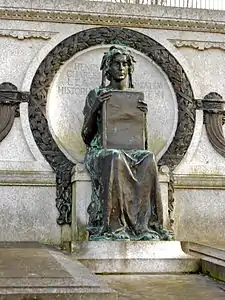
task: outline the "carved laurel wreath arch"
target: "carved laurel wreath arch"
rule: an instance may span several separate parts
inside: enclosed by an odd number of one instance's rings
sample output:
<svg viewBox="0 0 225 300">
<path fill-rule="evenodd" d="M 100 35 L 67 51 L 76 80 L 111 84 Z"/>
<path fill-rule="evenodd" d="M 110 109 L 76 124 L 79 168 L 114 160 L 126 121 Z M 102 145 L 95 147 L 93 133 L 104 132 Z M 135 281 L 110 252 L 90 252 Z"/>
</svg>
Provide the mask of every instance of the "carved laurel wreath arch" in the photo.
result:
<svg viewBox="0 0 225 300">
<path fill-rule="evenodd" d="M 178 106 L 178 124 L 174 138 L 168 149 L 159 162 L 159 165 L 168 165 L 172 171 L 185 155 L 193 134 L 195 121 L 195 106 L 193 100 L 193 93 L 188 79 L 182 67 L 179 63 L 164 47 L 154 40 L 143 34 L 129 29 L 116 27 L 99 27 L 82 31 L 71 36 L 60 43 L 48 54 L 39 67 L 34 77 L 31 88 L 31 99 L 29 105 L 29 116 L 31 128 L 35 140 L 41 152 L 52 167 L 56 173 L 56 182 L 57 186 L 56 205 L 59 211 L 59 217 L 57 221 L 59 225 L 71 223 L 71 201 L 72 191 L 70 179 L 73 165 L 60 150 L 56 144 L 48 128 L 48 124 L 46 118 L 46 104 L 48 89 L 54 77 L 61 65 L 69 59 L 76 53 L 89 47 L 104 44 L 118 43 L 126 45 L 143 53 L 157 63 L 167 75 L 172 84 L 177 98 Z"/>
</svg>

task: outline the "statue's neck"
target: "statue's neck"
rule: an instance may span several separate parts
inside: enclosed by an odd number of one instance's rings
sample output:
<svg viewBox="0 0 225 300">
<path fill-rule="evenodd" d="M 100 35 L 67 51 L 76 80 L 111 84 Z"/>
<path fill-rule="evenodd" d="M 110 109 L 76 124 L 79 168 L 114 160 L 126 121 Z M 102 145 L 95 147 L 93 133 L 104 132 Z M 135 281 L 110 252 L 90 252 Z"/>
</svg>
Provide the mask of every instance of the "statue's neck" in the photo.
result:
<svg viewBox="0 0 225 300">
<path fill-rule="evenodd" d="M 118 82 L 119 81 L 112 80 L 109 85 L 108 87 L 111 89 L 122 90 L 126 89 L 126 79 L 123 80 Z"/>
</svg>

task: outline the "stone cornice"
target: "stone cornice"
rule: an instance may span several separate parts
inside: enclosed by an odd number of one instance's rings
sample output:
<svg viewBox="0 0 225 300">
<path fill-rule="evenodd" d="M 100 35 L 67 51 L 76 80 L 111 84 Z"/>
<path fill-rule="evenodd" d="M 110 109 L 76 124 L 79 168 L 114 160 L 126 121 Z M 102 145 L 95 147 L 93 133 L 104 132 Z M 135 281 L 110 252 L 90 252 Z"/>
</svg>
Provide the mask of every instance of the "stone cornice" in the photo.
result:
<svg viewBox="0 0 225 300">
<path fill-rule="evenodd" d="M 148 16 L 142 17 L 122 15 L 108 14 L 107 15 L 102 13 L 98 14 L 92 13 L 92 14 L 83 12 L 63 11 L 31 10 L 17 9 L 4 9 L 0 8 L 0 19 L 11 20 L 19 20 L 28 21 L 45 22 L 66 23 L 94 25 L 109 26 L 117 26 L 135 28 L 154 28 L 172 30 L 193 31 L 206 32 L 225 33 L 225 22 L 216 22 L 204 21 L 181 19 L 158 17 Z"/>
<path fill-rule="evenodd" d="M 177 189 L 225 189 L 225 176 L 221 174 L 221 175 L 199 173 L 194 173 L 196 174 L 192 174 L 174 175 L 174 188 Z"/>
<path fill-rule="evenodd" d="M 0 171 L 0 186 L 50 186 L 54 187 L 56 186 L 55 179 L 56 175 L 52 172 L 42 172 L 22 171 L 10 171 L 4 170 L 6 171 Z"/>
</svg>

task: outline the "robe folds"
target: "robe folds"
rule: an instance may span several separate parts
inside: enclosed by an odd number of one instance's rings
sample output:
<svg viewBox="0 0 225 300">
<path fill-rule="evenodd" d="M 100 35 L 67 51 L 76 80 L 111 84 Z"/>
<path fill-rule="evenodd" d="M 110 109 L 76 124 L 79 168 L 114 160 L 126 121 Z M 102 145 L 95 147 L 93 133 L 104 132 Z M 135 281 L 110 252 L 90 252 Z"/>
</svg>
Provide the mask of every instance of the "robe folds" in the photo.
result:
<svg viewBox="0 0 225 300">
<path fill-rule="evenodd" d="M 102 123 L 101 110 L 102 105 L 99 101 L 97 95 L 103 89 L 96 88 L 88 94 L 83 112 L 84 116 L 84 121 L 82 131 L 82 137 L 87 147 L 85 159 L 85 165 L 90 175 L 92 184 L 92 195 L 91 202 L 88 208 L 89 218 L 89 235 L 91 240 L 106 239 L 114 240 L 121 239 L 145 240 L 152 239 L 160 239 L 160 235 L 156 231 L 152 225 L 157 223 L 162 225 L 162 203 L 158 177 L 157 165 L 153 154 L 147 150 L 135 150 L 107 149 L 103 148 L 101 136 Z"/>
</svg>

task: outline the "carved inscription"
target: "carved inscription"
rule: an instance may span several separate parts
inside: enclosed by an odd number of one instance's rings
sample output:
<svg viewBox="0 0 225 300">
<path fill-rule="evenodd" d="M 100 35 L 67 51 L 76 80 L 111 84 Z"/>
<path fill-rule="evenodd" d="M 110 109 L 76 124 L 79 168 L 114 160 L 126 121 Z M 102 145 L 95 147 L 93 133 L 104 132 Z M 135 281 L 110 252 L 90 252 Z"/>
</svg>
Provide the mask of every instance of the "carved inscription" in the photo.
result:
<svg viewBox="0 0 225 300">
<path fill-rule="evenodd" d="M 136 87 L 137 85 L 138 89 L 146 91 L 145 92 L 145 96 L 146 100 L 147 98 L 151 99 L 158 98 L 164 98 L 164 96 L 163 83 L 159 81 L 154 80 L 149 82 L 137 81 L 136 83 Z"/>
<path fill-rule="evenodd" d="M 86 96 L 90 90 L 90 85 L 94 85 L 96 81 L 96 76 L 99 72 L 99 67 L 97 64 L 75 63 L 66 71 L 66 72 L 64 80 L 66 82 L 62 85 L 58 86 L 58 91 L 59 95 L 69 95 Z"/>
<path fill-rule="evenodd" d="M 80 96 L 80 95 L 84 96 L 82 95 L 87 95 L 90 90 L 91 89 L 77 86 L 60 86 L 59 85 L 58 90 L 59 95 L 75 95 Z"/>
<path fill-rule="evenodd" d="M 83 62 L 81 63 L 74 63 L 66 72 L 64 79 L 64 85 L 60 84 L 58 87 L 58 95 L 73 95 L 82 96 L 86 97 L 86 96 L 90 90 L 90 86 L 97 84 L 96 83 L 96 74 L 100 73 L 98 64 L 88 64 Z M 145 91 L 145 97 L 150 99 L 155 98 L 164 98 L 163 83 L 157 80 L 151 79 L 148 81 L 143 81 L 139 80 L 135 80 L 135 86 L 138 90 Z M 100 74 L 99 76 L 100 79 Z"/>
</svg>

